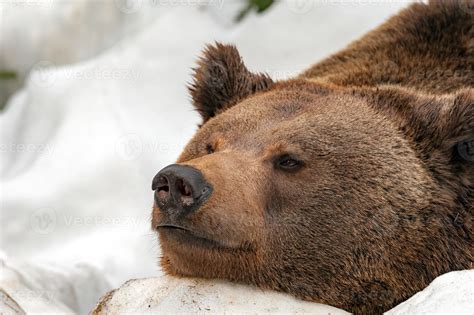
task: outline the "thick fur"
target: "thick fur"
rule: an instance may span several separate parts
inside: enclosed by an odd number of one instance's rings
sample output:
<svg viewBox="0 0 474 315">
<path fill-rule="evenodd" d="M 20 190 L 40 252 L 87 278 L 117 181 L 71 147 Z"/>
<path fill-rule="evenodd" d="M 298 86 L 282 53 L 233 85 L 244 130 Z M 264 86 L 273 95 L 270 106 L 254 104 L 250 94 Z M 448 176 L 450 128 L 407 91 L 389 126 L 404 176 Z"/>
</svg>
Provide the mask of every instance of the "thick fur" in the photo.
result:
<svg viewBox="0 0 474 315">
<path fill-rule="evenodd" d="M 276 83 L 263 74 L 252 74 L 245 67 L 235 47 L 219 44 L 207 48 L 195 71 L 195 80 L 190 88 L 195 108 L 202 114 L 204 123 L 183 152 L 177 163 L 198 168 L 215 189 L 208 201 L 197 211 L 179 218 L 171 218 L 154 205 L 152 225 L 159 233 L 162 252 L 161 265 L 171 275 L 226 279 L 289 293 L 303 299 L 333 305 L 357 314 L 381 314 L 424 288 L 436 277 L 449 271 L 474 268 L 474 161 L 462 157 L 457 150 L 458 143 L 474 140 L 474 64 L 473 11 L 468 2 L 433 2 L 412 5 L 344 50 L 313 66 L 295 79 Z M 277 168 L 275 161 L 288 153 L 304 162 L 299 170 L 289 172 Z M 173 231 L 157 228 L 162 223 L 179 225 L 187 231 Z"/>
<path fill-rule="evenodd" d="M 451 1 L 433 2 L 429 5 L 421 4 L 415 4 L 390 19 L 381 26 L 350 45 L 344 50 L 313 66 L 302 74 L 301 78 L 315 79 L 321 82 L 328 82 L 342 86 L 379 86 L 384 84 L 402 86 L 422 92 L 433 94 L 442 94 L 455 91 L 462 87 L 472 87 L 474 83 L 474 29 L 473 25 L 474 17 L 474 10 L 472 2 Z"/>
</svg>

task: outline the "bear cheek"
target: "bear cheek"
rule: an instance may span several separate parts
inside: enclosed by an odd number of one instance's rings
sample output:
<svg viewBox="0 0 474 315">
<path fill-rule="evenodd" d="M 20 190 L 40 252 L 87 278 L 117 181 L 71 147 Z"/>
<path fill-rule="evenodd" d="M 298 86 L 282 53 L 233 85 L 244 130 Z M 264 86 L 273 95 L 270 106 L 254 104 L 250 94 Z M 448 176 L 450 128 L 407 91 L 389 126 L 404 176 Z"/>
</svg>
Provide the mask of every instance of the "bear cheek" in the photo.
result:
<svg viewBox="0 0 474 315">
<path fill-rule="evenodd" d="M 223 152 L 209 155 L 183 163 L 201 170 L 206 180 L 213 186 L 213 192 L 210 198 L 195 213 L 195 223 L 200 225 L 209 233 L 218 239 L 234 245 L 252 242 L 257 238 L 264 224 L 264 194 L 261 189 L 263 176 L 258 176 L 265 171 L 259 162 L 239 152 Z"/>
</svg>

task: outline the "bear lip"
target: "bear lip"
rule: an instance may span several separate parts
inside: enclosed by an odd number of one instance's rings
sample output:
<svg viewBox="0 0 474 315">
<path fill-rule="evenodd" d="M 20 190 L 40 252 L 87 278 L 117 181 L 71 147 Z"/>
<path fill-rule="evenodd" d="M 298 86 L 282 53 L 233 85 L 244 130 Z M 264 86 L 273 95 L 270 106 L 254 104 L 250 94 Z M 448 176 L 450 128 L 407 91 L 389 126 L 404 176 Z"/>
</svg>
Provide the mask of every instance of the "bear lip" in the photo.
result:
<svg viewBox="0 0 474 315">
<path fill-rule="evenodd" d="M 159 232 L 163 232 L 170 236 L 181 244 L 186 245 L 198 245 L 201 247 L 212 249 L 227 250 L 231 250 L 233 251 L 238 250 L 251 251 L 253 247 L 248 244 L 240 245 L 232 244 L 234 245 L 227 244 L 218 240 L 216 240 L 195 232 L 185 227 L 179 225 L 171 224 L 160 224 L 155 227 Z"/>
<path fill-rule="evenodd" d="M 170 229 L 174 229 L 187 231 L 192 232 L 190 231 L 186 228 L 178 225 L 172 224 L 159 224 L 157 227 L 157 229 L 163 228 Z"/>
<path fill-rule="evenodd" d="M 179 225 L 171 224 L 157 224 L 157 230 L 165 231 L 170 234 L 184 244 L 196 244 L 200 245 L 204 247 L 219 248 L 228 248 L 228 247 L 216 240 L 200 235 L 189 229 Z"/>
</svg>

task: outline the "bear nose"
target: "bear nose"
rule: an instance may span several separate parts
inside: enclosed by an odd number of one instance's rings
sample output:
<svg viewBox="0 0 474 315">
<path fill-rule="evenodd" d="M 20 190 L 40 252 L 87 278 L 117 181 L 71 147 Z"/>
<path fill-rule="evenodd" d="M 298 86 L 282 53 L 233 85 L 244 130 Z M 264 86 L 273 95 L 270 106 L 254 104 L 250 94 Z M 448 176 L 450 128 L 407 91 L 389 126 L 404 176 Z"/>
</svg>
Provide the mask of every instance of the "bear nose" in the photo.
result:
<svg viewBox="0 0 474 315">
<path fill-rule="evenodd" d="M 200 207 L 204 201 L 208 199 L 212 192 L 212 187 L 204 178 L 201 172 L 196 168 L 188 166 L 175 164 L 166 167 L 159 172 L 153 179 L 152 188 L 155 192 L 155 200 L 161 211 L 171 214 L 183 215 L 194 211 Z"/>
</svg>

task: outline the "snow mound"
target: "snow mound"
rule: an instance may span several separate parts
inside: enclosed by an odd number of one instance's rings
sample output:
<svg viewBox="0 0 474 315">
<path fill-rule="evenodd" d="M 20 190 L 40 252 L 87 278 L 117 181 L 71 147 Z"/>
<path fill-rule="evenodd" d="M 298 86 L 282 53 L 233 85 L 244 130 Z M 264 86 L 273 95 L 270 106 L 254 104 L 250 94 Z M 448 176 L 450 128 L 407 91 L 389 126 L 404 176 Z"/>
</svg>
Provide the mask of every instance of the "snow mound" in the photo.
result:
<svg viewBox="0 0 474 315">
<path fill-rule="evenodd" d="M 51 263 L 47 265 L 23 263 L 2 257 L 0 261 L 0 314 L 7 314 L 87 314 L 96 303 L 98 295 L 102 295 L 109 289 L 110 285 L 104 278 L 100 269 L 88 264 L 80 263 L 70 266 L 59 266 Z"/>
<path fill-rule="evenodd" d="M 128 281 L 118 289 L 110 292 L 103 296 L 93 312 L 94 315 L 128 313 L 143 313 L 166 314 L 171 313 L 194 314 L 205 313 L 276 314 L 349 314 L 344 311 L 330 306 L 298 300 L 288 295 L 276 292 L 262 290 L 247 286 L 214 280 L 210 280 L 162 276 L 160 277 Z M 448 273 L 437 278 L 425 289 L 393 309 L 384 314 L 388 315 L 429 314 L 474 314 L 474 270 L 467 270 Z"/>
<path fill-rule="evenodd" d="M 390 315 L 429 314 L 431 315 L 438 314 L 458 314 L 474 314 L 474 270 L 466 270 L 452 272 L 442 275 L 437 278 L 425 289 L 385 314 Z"/>
<path fill-rule="evenodd" d="M 341 315 L 349 313 L 330 306 L 298 300 L 288 295 L 271 291 L 264 291 L 256 288 L 221 281 L 187 278 L 177 278 L 166 276 L 135 280 L 130 280 L 118 289 L 107 294 L 101 299 L 96 308 L 91 314 L 96 315 L 135 313 L 146 314 L 197 314 L 201 313 L 222 314 L 324 314 Z"/>
<path fill-rule="evenodd" d="M 79 1 L 57 0 L 7 0 L 0 2 L 0 17 L 1 21 L 0 34 L 0 70 L 14 71 L 17 76 L 16 80 L 3 81 L 0 87 L 0 109 L 6 101 L 7 97 L 20 87 L 31 69 L 37 69 L 54 60 L 54 63 L 62 65 L 77 62 L 94 56 L 123 38 L 144 27 L 159 15 L 158 8 L 150 6 L 132 11 L 133 7 L 126 7 L 126 0 L 83 0 Z"/>
</svg>

